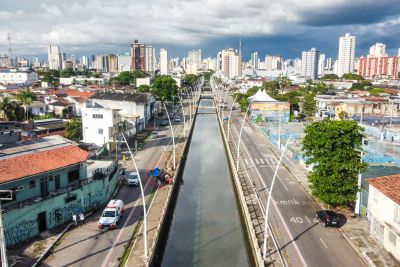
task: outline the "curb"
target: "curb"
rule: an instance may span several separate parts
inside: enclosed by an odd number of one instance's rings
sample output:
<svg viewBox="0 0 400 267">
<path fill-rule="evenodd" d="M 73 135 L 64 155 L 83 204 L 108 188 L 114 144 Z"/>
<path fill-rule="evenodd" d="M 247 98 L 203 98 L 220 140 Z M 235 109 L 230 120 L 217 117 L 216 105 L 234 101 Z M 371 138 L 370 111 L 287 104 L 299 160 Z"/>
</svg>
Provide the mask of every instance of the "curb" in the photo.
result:
<svg viewBox="0 0 400 267">
<path fill-rule="evenodd" d="M 367 252 L 361 252 L 354 244 L 345 233 L 342 229 L 339 229 L 339 231 L 347 242 L 353 249 L 365 264 L 367 266 L 372 267 L 376 267 L 376 266 L 368 256 L 368 255 L 364 254 Z"/>
<path fill-rule="evenodd" d="M 50 246 L 48 246 L 44 252 L 41 255 L 35 262 L 32 266 L 33 267 L 35 267 L 39 265 L 42 260 L 46 258 L 47 255 L 50 251 L 56 244 L 74 224 L 73 222 L 69 224 L 68 224 L 66 228 L 60 233 Z M 93 211 L 92 211 L 85 215 L 85 219 L 86 218 L 93 214 Z"/>
</svg>

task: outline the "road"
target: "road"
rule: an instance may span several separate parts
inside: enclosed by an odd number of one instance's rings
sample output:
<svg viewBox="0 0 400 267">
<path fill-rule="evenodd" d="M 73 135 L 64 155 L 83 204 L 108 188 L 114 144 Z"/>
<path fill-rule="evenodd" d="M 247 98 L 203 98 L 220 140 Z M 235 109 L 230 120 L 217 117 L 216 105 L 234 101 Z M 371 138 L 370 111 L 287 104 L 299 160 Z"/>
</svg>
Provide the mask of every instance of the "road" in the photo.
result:
<svg viewBox="0 0 400 267">
<path fill-rule="evenodd" d="M 125 204 L 125 214 L 117 229 L 110 231 L 102 231 L 98 229 L 98 220 L 102 211 L 101 209 L 87 219 L 87 223 L 67 233 L 59 245 L 55 248 L 53 252 L 43 263 L 44 266 L 118 266 L 119 263 L 118 258 L 123 255 L 139 219 L 143 215 L 142 202 L 139 187 L 128 187 L 124 185 L 119 192 L 116 198 L 122 199 Z M 170 127 L 161 127 L 159 130 L 159 137 L 148 142 L 135 158 L 142 180 L 147 203 L 156 184 L 155 179 L 147 176 L 147 172 L 157 166 L 162 168 L 166 159 L 163 147 L 170 145 L 172 141 Z M 179 124 L 174 122 L 173 128 L 176 136 L 182 131 L 183 122 Z M 134 171 L 133 163 L 129 162 L 127 166 L 127 172 Z M 185 106 L 185 113 L 188 110 Z M 182 113 L 179 114 L 182 119 Z M 188 119 L 189 115 L 184 117 Z"/>
<path fill-rule="evenodd" d="M 325 228 L 315 221 L 315 213 L 319 208 L 313 199 L 301 186 L 291 172 L 282 165 L 278 170 L 278 175 L 273 190 L 273 199 L 269 219 L 278 238 L 280 246 L 289 266 L 366 266 L 363 262 L 336 228 Z M 240 151 L 242 162 L 246 167 L 259 192 L 259 197 L 266 208 L 267 192 L 266 188 L 270 188 L 272 180 L 279 158 L 272 153 L 271 146 L 257 129 L 253 129 L 246 121 L 242 134 L 242 144 Z M 237 142 L 243 118 L 238 111 L 233 111 L 232 116 L 230 133 Z"/>
</svg>

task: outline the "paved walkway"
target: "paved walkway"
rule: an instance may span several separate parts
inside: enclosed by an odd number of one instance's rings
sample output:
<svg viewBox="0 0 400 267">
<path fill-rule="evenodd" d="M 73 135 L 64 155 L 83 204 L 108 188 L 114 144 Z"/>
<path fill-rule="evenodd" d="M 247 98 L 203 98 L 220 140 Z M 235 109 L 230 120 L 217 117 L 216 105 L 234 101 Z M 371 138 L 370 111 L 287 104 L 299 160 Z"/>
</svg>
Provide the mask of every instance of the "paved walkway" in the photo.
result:
<svg viewBox="0 0 400 267">
<path fill-rule="evenodd" d="M 353 213 L 347 210 L 340 210 L 339 212 L 346 216 L 347 221 L 340 229 L 340 230 L 345 238 L 365 262 L 369 266 L 384 267 L 395 267 L 400 265 L 389 253 L 370 236 L 370 225 L 365 217 L 355 217 Z M 308 180 L 308 170 L 297 161 L 294 161 L 284 156 L 281 163 L 294 175 L 306 191 L 311 192 Z M 275 155 L 280 156 L 280 152 L 277 147 L 274 147 L 272 143 L 259 131 L 259 135 L 263 135 L 267 143 L 270 144 Z M 249 124 L 255 129 L 259 127 L 253 123 Z"/>
</svg>

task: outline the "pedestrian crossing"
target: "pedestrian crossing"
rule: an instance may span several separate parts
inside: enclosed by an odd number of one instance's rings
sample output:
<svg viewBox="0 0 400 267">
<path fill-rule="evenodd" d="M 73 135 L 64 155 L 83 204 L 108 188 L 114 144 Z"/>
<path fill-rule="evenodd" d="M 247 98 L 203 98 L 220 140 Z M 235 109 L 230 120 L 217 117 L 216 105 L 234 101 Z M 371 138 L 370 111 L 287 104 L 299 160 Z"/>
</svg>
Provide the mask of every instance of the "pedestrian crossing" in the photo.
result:
<svg viewBox="0 0 400 267">
<path fill-rule="evenodd" d="M 246 165 L 249 166 L 256 166 L 254 165 L 260 166 L 264 165 L 269 166 L 276 166 L 278 162 L 278 160 L 274 158 L 257 158 L 251 159 L 253 158 L 247 159 L 249 158 L 244 158 L 243 160 Z"/>
</svg>

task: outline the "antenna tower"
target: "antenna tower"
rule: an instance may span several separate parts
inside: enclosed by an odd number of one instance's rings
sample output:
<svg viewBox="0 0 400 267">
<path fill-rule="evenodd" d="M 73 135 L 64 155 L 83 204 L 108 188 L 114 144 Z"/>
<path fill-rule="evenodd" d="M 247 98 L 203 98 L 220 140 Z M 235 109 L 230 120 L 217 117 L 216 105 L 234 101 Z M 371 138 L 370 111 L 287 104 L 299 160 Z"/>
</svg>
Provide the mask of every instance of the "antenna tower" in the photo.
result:
<svg viewBox="0 0 400 267">
<path fill-rule="evenodd" d="M 12 67 L 13 63 L 12 65 L 13 61 L 12 63 L 12 53 L 11 38 L 11 34 L 9 33 L 7 34 L 8 48 L 8 52 L 9 60 L 8 58 L 9 64 L 8 62 L 8 67 Z"/>
</svg>

